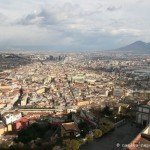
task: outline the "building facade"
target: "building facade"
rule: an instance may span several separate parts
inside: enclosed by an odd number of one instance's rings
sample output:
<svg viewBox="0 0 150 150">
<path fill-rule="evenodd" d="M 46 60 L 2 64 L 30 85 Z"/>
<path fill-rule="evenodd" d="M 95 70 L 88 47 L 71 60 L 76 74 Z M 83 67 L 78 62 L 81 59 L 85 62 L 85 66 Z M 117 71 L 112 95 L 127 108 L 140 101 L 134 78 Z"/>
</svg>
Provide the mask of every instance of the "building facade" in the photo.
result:
<svg viewBox="0 0 150 150">
<path fill-rule="evenodd" d="M 140 125 L 144 127 L 146 127 L 150 122 L 150 105 L 141 105 L 139 106 L 138 106 L 136 114 L 136 122 Z"/>
</svg>

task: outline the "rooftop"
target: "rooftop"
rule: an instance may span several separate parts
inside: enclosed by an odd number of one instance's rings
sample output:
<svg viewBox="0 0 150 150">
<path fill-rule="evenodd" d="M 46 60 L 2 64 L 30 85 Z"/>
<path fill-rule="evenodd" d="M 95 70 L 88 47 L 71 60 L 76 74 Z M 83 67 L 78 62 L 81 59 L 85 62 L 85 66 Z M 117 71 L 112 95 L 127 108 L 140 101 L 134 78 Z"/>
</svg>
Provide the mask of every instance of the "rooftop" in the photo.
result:
<svg viewBox="0 0 150 150">
<path fill-rule="evenodd" d="M 67 131 L 67 130 L 71 130 L 78 131 L 79 133 L 79 129 L 76 123 L 72 122 L 68 122 L 70 123 L 62 123 L 63 128 Z"/>
</svg>

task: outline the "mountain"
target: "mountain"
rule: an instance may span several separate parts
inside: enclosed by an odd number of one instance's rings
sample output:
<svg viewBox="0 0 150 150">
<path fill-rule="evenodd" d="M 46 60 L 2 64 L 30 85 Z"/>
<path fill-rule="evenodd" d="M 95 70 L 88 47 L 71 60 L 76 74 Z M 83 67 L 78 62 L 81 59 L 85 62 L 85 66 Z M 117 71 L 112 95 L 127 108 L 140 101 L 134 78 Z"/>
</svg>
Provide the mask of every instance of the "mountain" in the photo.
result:
<svg viewBox="0 0 150 150">
<path fill-rule="evenodd" d="M 148 43 L 141 41 L 137 41 L 133 43 L 126 46 L 122 47 L 116 50 L 123 51 L 130 51 L 135 52 L 133 51 L 138 52 L 143 52 L 150 53 L 150 43 Z"/>
</svg>

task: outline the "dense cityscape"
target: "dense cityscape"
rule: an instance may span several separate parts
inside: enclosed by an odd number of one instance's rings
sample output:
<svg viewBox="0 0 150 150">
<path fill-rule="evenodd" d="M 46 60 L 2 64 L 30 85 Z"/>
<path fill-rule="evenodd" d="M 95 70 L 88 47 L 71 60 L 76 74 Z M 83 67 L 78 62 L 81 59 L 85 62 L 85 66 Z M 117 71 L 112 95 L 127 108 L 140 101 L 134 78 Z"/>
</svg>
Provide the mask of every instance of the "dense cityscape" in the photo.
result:
<svg viewBox="0 0 150 150">
<path fill-rule="evenodd" d="M 117 52 L 93 52 L 71 53 L 54 53 L 50 54 L 34 53 L 1 53 L 0 56 L 3 63 L 0 64 L 0 109 L 1 115 L 0 120 L 1 149 L 72 149 L 76 150 L 80 148 L 82 150 L 90 148 L 93 149 L 108 149 L 112 148 L 117 149 L 131 149 L 139 143 L 141 144 L 141 148 L 147 148 L 149 143 L 150 119 L 150 60 L 150 56 L 146 54 L 140 54 Z M 101 138 L 109 142 L 113 133 L 113 139 L 111 145 L 104 144 L 94 148 L 92 145 L 97 139 L 101 144 Z M 123 133 L 122 130 L 129 133 Z"/>
<path fill-rule="evenodd" d="M 0 0 L 0 150 L 150 150 L 150 21 L 149 17 L 150 13 L 150 0 L 43 0 Z"/>
</svg>

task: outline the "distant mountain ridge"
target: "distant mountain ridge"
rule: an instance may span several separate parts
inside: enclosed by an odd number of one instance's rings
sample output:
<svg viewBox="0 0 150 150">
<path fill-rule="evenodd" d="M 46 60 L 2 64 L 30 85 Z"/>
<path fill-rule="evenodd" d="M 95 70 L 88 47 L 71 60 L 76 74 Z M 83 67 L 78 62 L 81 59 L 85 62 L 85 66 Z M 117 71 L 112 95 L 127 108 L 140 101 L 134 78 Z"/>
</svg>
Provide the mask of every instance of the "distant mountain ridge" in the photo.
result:
<svg viewBox="0 0 150 150">
<path fill-rule="evenodd" d="M 124 51 L 130 51 L 135 52 L 133 51 L 139 52 L 143 52 L 150 53 L 150 43 L 148 43 L 141 41 L 137 41 L 133 43 L 123 47 L 117 49 L 115 50 Z"/>
</svg>

